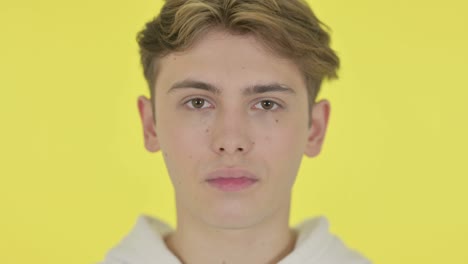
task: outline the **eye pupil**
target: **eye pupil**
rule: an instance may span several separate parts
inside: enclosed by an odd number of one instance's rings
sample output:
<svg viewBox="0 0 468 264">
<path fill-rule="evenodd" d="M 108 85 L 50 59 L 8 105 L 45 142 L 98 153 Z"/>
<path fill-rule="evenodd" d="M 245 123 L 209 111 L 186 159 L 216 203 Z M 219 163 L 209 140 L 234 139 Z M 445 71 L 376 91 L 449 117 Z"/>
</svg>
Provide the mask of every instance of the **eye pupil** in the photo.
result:
<svg viewBox="0 0 468 264">
<path fill-rule="evenodd" d="M 203 106 L 203 103 L 204 99 L 198 98 L 194 98 L 196 99 L 192 99 L 192 105 L 197 108 L 200 108 L 198 107 L 196 106 L 201 106 L 199 107 Z M 196 102 L 195 104 L 193 103 Z"/>
<path fill-rule="evenodd" d="M 266 109 L 271 109 L 272 104 L 273 105 L 271 101 L 265 100 L 267 101 L 262 101 L 262 106 L 266 106 Z"/>
</svg>

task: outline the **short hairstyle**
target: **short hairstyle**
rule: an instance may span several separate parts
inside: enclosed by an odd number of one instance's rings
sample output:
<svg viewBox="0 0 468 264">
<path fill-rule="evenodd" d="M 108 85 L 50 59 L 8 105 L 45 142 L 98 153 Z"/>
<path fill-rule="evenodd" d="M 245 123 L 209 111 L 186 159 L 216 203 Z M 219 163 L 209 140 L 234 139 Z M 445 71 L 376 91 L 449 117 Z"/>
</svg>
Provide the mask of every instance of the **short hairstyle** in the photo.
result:
<svg viewBox="0 0 468 264">
<path fill-rule="evenodd" d="M 221 29 L 236 35 L 252 34 L 268 49 L 278 55 L 292 60 L 298 65 L 303 75 L 308 94 L 309 112 L 309 127 L 311 124 L 310 113 L 324 78 L 333 79 L 338 79 L 337 71 L 341 62 L 336 54 L 330 47 L 330 36 L 321 26 L 330 29 L 317 18 L 305 0 L 166 0 L 159 14 L 146 24 L 144 28 L 137 34 L 141 63 L 143 67 L 144 76 L 149 86 L 153 110 L 155 114 L 154 100 L 156 79 L 159 71 L 158 59 L 170 53 L 189 49 L 196 41 L 200 37 L 210 29 Z"/>
</svg>

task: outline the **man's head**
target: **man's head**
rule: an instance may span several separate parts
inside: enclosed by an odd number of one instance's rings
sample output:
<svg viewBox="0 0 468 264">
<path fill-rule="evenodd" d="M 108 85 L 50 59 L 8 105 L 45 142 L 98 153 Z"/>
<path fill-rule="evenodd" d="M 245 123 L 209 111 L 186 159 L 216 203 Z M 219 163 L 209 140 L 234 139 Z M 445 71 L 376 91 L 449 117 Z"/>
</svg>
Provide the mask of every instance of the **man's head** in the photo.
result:
<svg viewBox="0 0 468 264">
<path fill-rule="evenodd" d="M 150 88 L 151 100 L 140 97 L 138 103 L 145 136 L 145 145 L 148 150 L 154 152 L 161 150 L 175 190 L 178 207 L 178 216 L 195 217 L 205 223 L 223 228 L 240 228 L 258 223 L 278 212 L 288 210 L 290 194 L 303 154 L 313 157 L 319 154 L 325 134 L 330 108 L 328 101 L 314 102 L 323 78 L 335 78 L 339 60 L 329 46 L 329 35 L 319 27 L 320 23 L 305 3 L 298 0 L 264 0 L 260 1 L 234 0 L 167 0 L 158 17 L 146 24 L 146 28 L 138 34 L 142 62 L 144 73 Z M 206 183 L 206 176 L 217 168 L 245 168 L 258 177 L 258 182 L 244 192 L 224 193 L 214 189 Z"/>
<path fill-rule="evenodd" d="M 330 47 L 330 35 L 320 27 L 327 26 L 317 18 L 305 1 L 299 0 L 264 0 L 260 1 L 242 0 L 167 0 L 159 15 L 147 23 L 145 28 L 137 34 L 137 38 L 140 48 L 141 61 L 153 104 L 153 115 L 156 90 L 155 84 L 160 68 L 160 59 L 168 54 L 189 49 L 199 38 L 203 37 L 206 32 L 216 28 L 226 31 L 232 34 L 253 35 L 268 49 L 281 56 L 293 60 L 299 67 L 306 83 L 309 112 L 312 108 L 324 78 L 334 79 L 338 77 L 337 73 L 340 63 L 339 58 Z M 309 127 L 311 124 L 310 115 L 308 120 Z"/>
</svg>

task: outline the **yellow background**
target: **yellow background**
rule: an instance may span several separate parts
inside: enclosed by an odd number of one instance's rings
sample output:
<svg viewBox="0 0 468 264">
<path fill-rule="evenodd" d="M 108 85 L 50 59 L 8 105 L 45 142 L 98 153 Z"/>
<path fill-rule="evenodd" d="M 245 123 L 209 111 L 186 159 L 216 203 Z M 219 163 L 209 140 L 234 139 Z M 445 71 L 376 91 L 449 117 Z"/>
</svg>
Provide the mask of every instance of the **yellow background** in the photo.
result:
<svg viewBox="0 0 468 264">
<path fill-rule="evenodd" d="M 175 225 L 175 213 L 173 191 L 160 153 L 152 154 L 144 150 L 136 100 L 139 94 L 149 95 L 139 63 L 135 35 L 159 10 L 162 1 L 61 1 L 57 0 L 27 1 L 0 0 L 0 263 L 47 263 L 54 264 L 95 263 L 130 230 L 140 212 L 150 214 Z M 376 263 L 388 264 L 403 263 L 413 264 L 468 263 L 468 172 L 467 165 L 468 35 L 467 2 L 460 0 L 431 1 L 317 0 L 309 2 L 318 17 L 332 28 L 332 45 L 342 60 L 339 80 L 325 83 L 320 97 L 329 99 L 332 104 L 331 118 L 323 151 L 319 157 L 312 159 L 304 158 L 294 190 L 290 225 L 322 213 L 329 218 L 332 231 Z"/>
</svg>

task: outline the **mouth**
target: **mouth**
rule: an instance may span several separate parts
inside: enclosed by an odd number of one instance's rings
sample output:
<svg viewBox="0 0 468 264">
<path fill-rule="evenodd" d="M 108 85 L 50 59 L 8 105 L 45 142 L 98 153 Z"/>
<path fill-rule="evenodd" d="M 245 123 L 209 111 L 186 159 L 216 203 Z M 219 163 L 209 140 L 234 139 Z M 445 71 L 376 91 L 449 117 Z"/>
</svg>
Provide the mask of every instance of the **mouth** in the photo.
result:
<svg viewBox="0 0 468 264">
<path fill-rule="evenodd" d="M 216 170 L 209 174 L 208 175 L 206 181 L 209 185 L 218 189 L 222 191 L 231 192 L 240 191 L 246 189 L 255 184 L 260 180 L 255 174 L 243 169 L 219 169 L 221 170 Z"/>
<path fill-rule="evenodd" d="M 250 180 L 254 180 L 256 181 L 260 179 L 256 176 L 256 175 L 249 171 L 244 169 L 236 168 L 222 168 L 224 169 L 219 169 L 212 172 L 207 175 L 206 180 L 207 181 L 218 179 L 227 179 L 232 178 L 230 179 L 245 178 Z"/>
<path fill-rule="evenodd" d="M 243 190 L 255 184 L 258 180 L 256 180 L 244 177 L 239 177 L 241 178 L 219 178 L 208 180 L 206 181 L 208 182 L 210 186 L 214 187 L 222 191 L 230 192 L 234 192 Z"/>
</svg>

